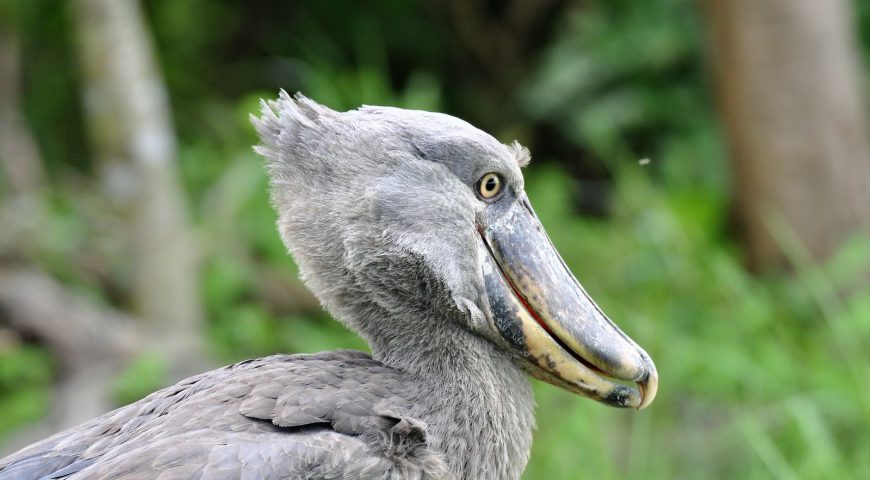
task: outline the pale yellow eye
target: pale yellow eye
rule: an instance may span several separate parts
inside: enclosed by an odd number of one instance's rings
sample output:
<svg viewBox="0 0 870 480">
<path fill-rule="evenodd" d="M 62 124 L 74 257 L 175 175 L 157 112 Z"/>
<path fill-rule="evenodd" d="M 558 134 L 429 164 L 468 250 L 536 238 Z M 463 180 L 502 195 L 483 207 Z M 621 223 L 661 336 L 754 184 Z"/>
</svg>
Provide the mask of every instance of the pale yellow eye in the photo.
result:
<svg viewBox="0 0 870 480">
<path fill-rule="evenodd" d="M 479 194 L 483 199 L 488 200 L 493 199 L 501 191 L 503 184 L 502 178 L 497 173 L 488 173 L 482 177 L 478 184 L 478 188 Z"/>
</svg>

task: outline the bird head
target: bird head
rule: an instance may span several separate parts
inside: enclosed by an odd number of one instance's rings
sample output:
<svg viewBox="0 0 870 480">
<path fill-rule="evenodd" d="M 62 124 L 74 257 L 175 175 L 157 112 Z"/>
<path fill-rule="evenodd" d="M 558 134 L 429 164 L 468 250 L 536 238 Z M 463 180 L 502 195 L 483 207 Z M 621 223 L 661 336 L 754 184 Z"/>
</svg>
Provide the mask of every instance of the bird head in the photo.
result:
<svg viewBox="0 0 870 480">
<path fill-rule="evenodd" d="M 533 377 L 612 406 L 645 408 L 656 395 L 658 376 L 650 356 L 608 319 L 572 274 L 549 239 L 525 193 L 521 170 L 529 161 L 529 152 L 516 143 L 507 146 L 462 120 L 443 114 L 372 106 L 339 113 L 299 95 L 291 97 L 282 91 L 278 100 L 263 102 L 261 116 L 252 118 L 262 143 L 255 150 L 266 158 L 280 234 L 299 265 L 302 278 L 329 310 L 374 345 L 380 338 L 418 335 L 433 326 L 426 322 L 449 322 L 496 345 Z"/>
</svg>

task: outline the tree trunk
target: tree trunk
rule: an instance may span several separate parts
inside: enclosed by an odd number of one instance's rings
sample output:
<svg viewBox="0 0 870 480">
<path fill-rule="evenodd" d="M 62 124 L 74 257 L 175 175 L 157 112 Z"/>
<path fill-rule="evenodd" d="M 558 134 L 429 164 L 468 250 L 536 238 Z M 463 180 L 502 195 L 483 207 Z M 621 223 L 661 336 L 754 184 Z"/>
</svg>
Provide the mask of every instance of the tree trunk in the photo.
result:
<svg viewBox="0 0 870 480">
<path fill-rule="evenodd" d="M 128 220 L 129 255 L 134 263 L 133 294 L 137 313 L 153 330 L 163 332 L 168 342 L 184 338 L 177 347 L 185 349 L 198 337 L 202 315 L 198 285 L 197 256 L 188 222 L 188 212 L 176 170 L 176 141 L 170 115 L 168 96 L 157 68 L 150 38 L 137 0 L 75 0 L 73 4 L 78 33 L 83 75 L 84 102 L 93 148 L 102 171 L 106 195 Z"/>
<path fill-rule="evenodd" d="M 22 108 L 21 67 L 22 45 L 20 34 L 14 22 L 0 17 L 0 165 L 4 198 L 0 199 L 0 225 L 4 226 L 0 239 L 0 254 L 12 250 L 14 246 L 31 244 L 32 237 L 38 234 L 45 216 L 43 193 L 45 174 L 39 149 L 28 127 Z"/>
<path fill-rule="evenodd" d="M 10 193 L 14 196 L 34 195 L 40 191 L 44 180 L 44 176 L 38 148 L 26 125 L 21 106 L 21 39 L 15 28 L 7 22 L 0 22 L 0 162 Z"/>
<path fill-rule="evenodd" d="M 729 142 L 736 187 L 737 210 L 751 265 L 759 269 L 787 262 L 771 228 L 779 228 L 786 235 L 793 233 L 816 259 L 825 259 L 851 234 L 870 225 L 870 148 L 856 37 L 848 0 L 703 0 L 713 42 L 712 60 L 720 111 Z"/>
</svg>

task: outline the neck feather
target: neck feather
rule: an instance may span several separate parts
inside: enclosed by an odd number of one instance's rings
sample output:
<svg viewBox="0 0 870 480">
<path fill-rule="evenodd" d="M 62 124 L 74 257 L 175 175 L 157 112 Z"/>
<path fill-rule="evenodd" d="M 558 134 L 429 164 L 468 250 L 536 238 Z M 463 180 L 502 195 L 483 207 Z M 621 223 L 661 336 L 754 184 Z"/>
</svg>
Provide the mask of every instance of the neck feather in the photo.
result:
<svg viewBox="0 0 870 480">
<path fill-rule="evenodd" d="M 428 424 L 432 446 L 443 453 L 448 463 L 459 478 L 492 479 L 518 479 L 528 460 L 534 423 L 534 400 L 528 378 L 511 360 L 509 356 L 488 341 L 468 331 L 450 319 L 420 317 L 411 319 L 405 315 L 402 319 L 381 318 L 377 324 L 390 326 L 390 332 L 382 332 L 369 338 L 375 359 L 406 372 L 417 386 L 416 414 Z"/>
</svg>

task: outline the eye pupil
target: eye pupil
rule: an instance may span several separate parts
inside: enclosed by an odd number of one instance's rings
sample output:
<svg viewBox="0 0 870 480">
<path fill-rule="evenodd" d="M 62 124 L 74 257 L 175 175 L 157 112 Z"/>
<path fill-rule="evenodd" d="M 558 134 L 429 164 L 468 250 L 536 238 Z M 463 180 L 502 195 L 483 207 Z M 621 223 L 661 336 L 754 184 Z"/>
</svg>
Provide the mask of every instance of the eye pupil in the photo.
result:
<svg viewBox="0 0 870 480">
<path fill-rule="evenodd" d="M 496 189 L 497 185 L 497 181 L 493 178 L 491 177 L 487 180 L 486 184 L 486 188 L 488 191 L 492 191 Z"/>
</svg>

